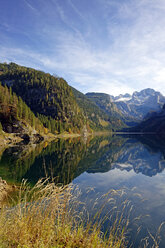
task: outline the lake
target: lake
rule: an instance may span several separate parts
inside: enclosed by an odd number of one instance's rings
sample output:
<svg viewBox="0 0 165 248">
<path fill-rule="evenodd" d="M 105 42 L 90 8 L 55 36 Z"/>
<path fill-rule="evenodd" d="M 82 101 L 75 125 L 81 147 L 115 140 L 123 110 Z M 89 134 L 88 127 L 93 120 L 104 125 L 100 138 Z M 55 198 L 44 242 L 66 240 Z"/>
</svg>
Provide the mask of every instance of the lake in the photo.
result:
<svg viewBox="0 0 165 248">
<path fill-rule="evenodd" d="M 129 223 L 128 238 L 133 247 L 138 247 L 144 243 L 143 237 L 149 236 L 150 246 L 153 242 L 150 234 L 156 236 L 159 227 L 165 220 L 165 141 L 156 136 L 146 135 L 115 135 L 113 136 L 97 136 L 93 138 L 89 137 L 88 139 L 76 138 L 64 140 L 60 139 L 56 140 L 49 144 L 45 143 L 37 145 L 24 145 L 12 147 L 0 152 L 0 176 L 9 182 L 18 184 L 25 178 L 33 185 L 41 178 L 46 176 L 55 177 L 57 183 L 67 184 L 72 183 L 78 186 L 80 194 L 79 199 L 83 202 L 85 202 L 85 206 L 91 218 L 104 205 L 100 219 L 105 217 L 113 207 L 113 213 L 109 213 L 112 219 L 108 218 L 102 224 L 102 229 L 105 233 L 114 217 L 115 219 L 116 213 L 122 213 L 125 220 L 129 215 Z M 165 247 L 165 226 L 161 226 L 160 237 L 157 237 L 160 243 L 160 247 Z M 107 200 L 105 194 L 111 192 L 108 197 L 111 197 L 113 193 L 112 189 L 117 190 L 113 197 L 113 203 Z"/>
</svg>

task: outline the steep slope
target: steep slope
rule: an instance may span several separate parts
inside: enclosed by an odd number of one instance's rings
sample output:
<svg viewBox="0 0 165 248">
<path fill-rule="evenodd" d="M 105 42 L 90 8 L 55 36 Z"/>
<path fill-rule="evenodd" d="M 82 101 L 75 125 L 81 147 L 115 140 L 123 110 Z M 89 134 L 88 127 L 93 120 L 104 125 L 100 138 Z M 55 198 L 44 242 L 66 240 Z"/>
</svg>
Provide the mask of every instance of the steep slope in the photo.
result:
<svg viewBox="0 0 165 248">
<path fill-rule="evenodd" d="M 114 97 L 114 96 L 102 93 L 87 93 L 86 96 L 91 100 L 95 102 L 97 106 L 98 106 L 103 110 L 109 115 L 112 115 L 117 117 L 124 121 L 128 126 L 134 126 L 145 118 L 148 114 L 150 112 L 160 111 L 162 107 L 165 102 L 165 97 L 159 92 L 157 92 L 152 89 L 145 89 L 139 92 L 134 92 L 132 95 L 128 94 L 123 95 L 121 94 L 118 96 Z"/>
<path fill-rule="evenodd" d="M 35 116 L 28 106 L 23 102 L 21 98 L 12 93 L 11 88 L 9 89 L 0 85 L 0 131 L 4 131 L 8 133 L 17 133 L 20 137 L 29 141 L 31 140 L 29 139 L 38 140 L 43 138 L 39 135 L 39 133 L 44 134 L 45 130 L 45 129 L 39 119 L 35 117 Z"/>
<path fill-rule="evenodd" d="M 64 131 L 71 132 L 84 132 L 84 130 L 88 129 L 88 131 L 95 130 L 95 131 L 106 130 L 118 129 L 124 126 L 123 125 L 122 121 L 118 118 L 111 114 L 107 115 L 104 111 L 91 101 L 83 94 L 75 89 L 69 86 L 65 80 L 61 78 L 53 76 L 47 73 L 28 68 L 12 63 L 8 64 L 0 64 L 0 80 L 2 84 L 12 88 L 15 93 L 22 98 L 44 125 L 47 128 L 53 133 L 60 133 Z"/>
<path fill-rule="evenodd" d="M 123 101 L 127 101 L 131 99 L 132 97 L 130 94 L 126 93 L 127 94 L 122 95 L 124 94 L 120 94 L 120 95 L 115 97 L 111 95 L 110 94 L 110 98 L 112 102 Z"/>
<path fill-rule="evenodd" d="M 132 132 L 136 132 L 151 133 L 160 134 L 164 136 L 165 136 L 165 104 L 162 109 L 162 111 L 152 113 L 148 119 L 146 119 L 143 121 L 138 125 L 128 130 L 128 131 Z"/>
<path fill-rule="evenodd" d="M 20 66 L 13 63 L 8 64 L 0 64 L 1 75 L 0 76 L 0 81 L 2 81 L 2 84 L 6 84 L 8 87 L 12 87 L 12 89 L 17 95 L 22 97 L 22 98 L 35 114 L 35 115 L 39 117 L 42 122 L 48 128 L 53 132 L 72 131 L 79 132 L 83 129 L 86 122 L 85 118 L 83 113 L 78 106 L 72 91 L 70 87 L 64 79 L 56 77 L 44 72 Z"/>
<path fill-rule="evenodd" d="M 118 123 L 118 128 L 123 127 L 124 125 L 125 119 L 121 112 L 117 107 L 112 101 L 113 101 L 110 95 L 103 93 L 97 93 L 91 92 L 93 93 L 88 93 L 87 92 L 86 97 L 93 102 L 102 110 L 109 116 L 113 119 L 114 123 Z"/>
<path fill-rule="evenodd" d="M 165 102 L 165 98 L 161 93 L 149 88 L 147 89 L 145 89 L 139 92 L 134 92 L 132 96 L 131 95 L 127 95 L 127 97 L 123 96 L 119 97 L 115 97 L 113 101 L 116 105 L 117 107 L 122 113 L 126 118 L 133 118 L 138 121 L 140 120 L 140 121 L 151 111 L 160 111 L 162 107 Z"/>
<path fill-rule="evenodd" d="M 93 97 L 90 98 L 88 94 L 85 95 L 73 88 L 72 89 L 74 94 L 76 98 L 76 100 L 79 106 L 83 111 L 89 122 L 90 127 L 95 130 L 108 129 L 118 129 L 124 126 L 123 122 L 120 119 L 120 118 L 114 116 L 112 108 L 108 108 L 110 109 L 109 112 L 104 111 L 104 109 L 91 98 Z M 113 105 L 112 103 L 112 107 L 114 107 Z M 110 111 L 111 109 L 111 113 Z"/>
</svg>

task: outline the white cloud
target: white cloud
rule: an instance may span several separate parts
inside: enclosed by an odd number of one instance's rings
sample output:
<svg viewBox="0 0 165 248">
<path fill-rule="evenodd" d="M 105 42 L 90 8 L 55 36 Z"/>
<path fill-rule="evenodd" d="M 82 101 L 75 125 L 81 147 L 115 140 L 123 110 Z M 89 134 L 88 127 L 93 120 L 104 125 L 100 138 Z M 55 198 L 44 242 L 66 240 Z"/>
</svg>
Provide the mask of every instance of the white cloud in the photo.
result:
<svg viewBox="0 0 165 248">
<path fill-rule="evenodd" d="M 40 37 L 42 40 L 46 36 L 47 46 L 46 51 L 33 50 L 24 47 L 21 49 L 4 47 L 5 45 L 0 47 L 1 53 L 1 59 L 6 58 L 19 62 L 25 61 L 33 66 L 34 65 L 47 71 L 56 73 L 60 76 L 64 76 L 75 87 L 85 92 L 90 91 L 104 92 L 116 95 L 122 93 L 130 93 L 134 91 L 149 87 L 160 91 L 165 95 L 165 34 L 164 30 L 165 22 L 165 2 L 162 0 L 145 0 L 125 1 L 117 1 L 97 0 L 96 3 L 100 5 L 100 14 L 104 20 L 104 23 L 107 33 L 102 37 L 97 36 L 93 37 L 88 31 L 93 28 L 97 30 L 97 26 L 94 26 L 94 19 L 91 23 L 86 17 L 85 12 L 81 13 L 74 1 L 69 0 L 68 3 L 73 12 L 85 23 L 86 32 L 82 32 L 74 22 L 70 22 L 67 14 L 67 10 L 55 0 L 52 0 L 61 20 L 65 24 L 65 29 L 55 28 L 53 26 L 43 25 Z M 102 47 L 97 48 L 98 39 L 101 43 Z"/>
<path fill-rule="evenodd" d="M 108 25 L 109 34 L 114 42 L 112 45 L 111 42 L 106 50 L 101 50 L 93 49 L 91 41 L 85 41 L 73 33 L 61 34 L 59 37 L 59 43 L 58 50 L 60 59 L 57 67 L 66 71 L 71 77 L 73 81 L 78 83 L 88 90 L 99 91 L 116 94 L 138 90 L 148 87 L 154 88 L 161 91 L 165 94 L 165 77 L 163 81 L 165 58 L 165 34 L 163 30 L 165 23 L 165 17 L 161 10 L 165 7 L 164 1 L 134 1 L 134 4 L 118 4 L 111 1 L 111 5 L 114 4 L 118 8 L 116 20 L 125 21 L 126 19 L 133 20 L 133 24 L 128 22 L 124 27 L 112 23 L 113 17 Z M 84 76 L 79 77 L 76 75 L 84 73 Z"/>
<path fill-rule="evenodd" d="M 165 69 L 161 68 L 163 69 L 158 70 L 155 76 L 154 81 L 156 82 L 163 83 L 165 87 Z"/>
<path fill-rule="evenodd" d="M 34 5 L 33 7 L 27 0 L 24 0 L 24 1 L 26 5 L 27 6 L 28 6 L 30 10 L 31 10 L 37 14 L 39 14 L 38 10 L 35 8 L 34 9 Z"/>
</svg>

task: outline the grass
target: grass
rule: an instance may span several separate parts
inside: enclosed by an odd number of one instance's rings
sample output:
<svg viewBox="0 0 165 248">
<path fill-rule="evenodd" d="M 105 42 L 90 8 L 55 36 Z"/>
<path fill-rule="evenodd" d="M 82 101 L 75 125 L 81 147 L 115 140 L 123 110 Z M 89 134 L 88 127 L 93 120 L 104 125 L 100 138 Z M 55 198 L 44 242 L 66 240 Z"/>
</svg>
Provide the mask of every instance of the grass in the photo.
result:
<svg viewBox="0 0 165 248">
<path fill-rule="evenodd" d="M 123 190 L 113 190 L 101 197 L 105 199 L 104 204 L 101 205 L 99 199 L 90 205 L 90 211 L 97 210 L 92 216 L 86 208 L 86 204 L 79 201 L 79 191 L 74 185 L 64 186 L 57 186 L 54 182 L 50 182 L 49 179 L 40 179 L 34 187 L 29 186 L 26 181 L 23 181 L 18 191 L 8 200 L 8 204 L 0 210 L 0 248 L 117 248 L 134 247 L 133 243 L 129 245 L 128 240 L 128 228 L 130 219 L 130 215 L 132 212 L 132 206 L 130 206 L 130 201 L 126 200 L 121 203 L 122 212 L 118 211 L 116 199 L 121 198 L 124 193 Z M 147 247 L 158 248 L 161 240 L 160 234 L 161 230 L 165 223 L 162 223 L 159 228 L 155 236 L 148 231 L 148 235 L 141 240 L 138 247 L 146 248 Z M 109 228 L 105 234 L 101 228 L 106 222 L 110 223 Z M 104 216 L 104 209 L 111 205 L 109 212 Z M 137 227 L 137 234 L 139 232 Z"/>
<path fill-rule="evenodd" d="M 118 216 L 110 228 L 108 235 L 103 234 L 100 228 L 101 227 L 99 219 L 102 209 L 94 217 L 95 221 L 91 222 L 88 219 L 87 214 L 85 219 L 82 205 L 78 200 L 78 198 L 73 190 L 72 186 L 58 187 L 47 179 L 45 180 L 41 180 L 31 189 L 24 180 L 17 195 L 14 200 L 10 201 L 8 207 L 1 209 L 0 216 L 0 247 L 7 248 L 5 247 L 20 248 L 65 248 L 112 248 L 127 247 L 126 237 L 127 225 L 128 221 L 122 222 L 123 216 Z"/>
</svg>

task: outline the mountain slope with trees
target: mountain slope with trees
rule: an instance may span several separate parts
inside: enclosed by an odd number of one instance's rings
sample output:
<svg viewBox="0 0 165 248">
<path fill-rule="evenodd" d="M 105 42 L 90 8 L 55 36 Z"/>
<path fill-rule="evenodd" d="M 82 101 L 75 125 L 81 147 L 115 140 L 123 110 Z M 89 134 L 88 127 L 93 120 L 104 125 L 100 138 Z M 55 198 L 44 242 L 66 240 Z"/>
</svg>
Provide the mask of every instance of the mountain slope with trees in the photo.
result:
<svg viewBox="0 0 165 248">
<path fill-rule="evenodd" d="M 98 106 L 106 113 L 109 115 L 114 116 L 120 119 L 127 125 L 131 127 L 131 126 L 135 126 L 142 121 L 147 116 L 149 112 L 157 111 L 161 111 L 162 106 L 165 102 L 165 98 L 161 93 L 149 88 L 142 90 L 139 92 L 134 92 L 132 95 L 128 94 L 123 95 L 121 94 L 118 96 L 114 97 L 114 96 L 102 93 L 87 93 L 86 96 L 91 100 Z"/>
<path fill-rule="evenodd" d="M 13 93 L 11 88 L 8 89 L 7 86 L 3 87 L 0 83 L 0 132 L 4 131 L 7 133 L 14 133 L 19 134 L 20 137 L 24 139 L 29 140 L 32 138 L 33 140 L 44 139 L 38 134 L 45 134 L 46 130 L 41 122 L 38 118 L 36 118 L 34 114 L 24 101 L 14 93 Z"/>
<path fill-rule="evenodd" d="M 88 121 L 90 126 L 93 130 L 102 129 L 118 129 L 124 126 L 123 122 L 118 118 L 111 114 L 109 114 L 109 115 L 100 108 L 95 102 L 90 100 L 87 96 L 82 93 L 78 91 L 74 88 L 72 87 L 73 92 L 76 98 L 76 100 L 79 106 L 83 111 Z"/>
<path fill-rule="evenodd" d="M 0 64 L 0 80 L 5 87 L 5 85 L 13 90 L 18 97 L 20 96 L 23 100 L 45 127 L 49 129 L 53 133 L 57 134 L 65 131 L 71 133 L 83 133 L 85 129 L 89 132 L 94 131 L 118 129 L 118 128 L 123 127 L 122 121 L 114 116 L 108 115 L 103 111 L 94 103 L 88 99 L 85 95 L 73 88 L 68 85 L 66 81 L 62 78 L 45 73 L 34 69 L 21 66 L 14 63 L 7 64 Z"/>
<path fill-rule="evenodd" d="M 138 125 L 126 131 L 133 132 L 151 133 L 160 134 L 164 136 L 165 136 L 165 103 L 161 111 L 157 112 L 155 112 L 151 113 L 149 117 L 149 114 L 148 117 Z"/>
<path fill-rule="evenodd" d="M 10 63 L 11 64 L 0 64 L 1 75 L 0 76 L 0 80 L 2 84 L 12 88 L 15 93 L 22 98 L 44 125 L 54 133 L 56 132 L 60 133 L 63 131 L 67 131 L 80 132 L 84 127 L 86 120 L 83 113 L 77 104 L 74 96 L 72 91 L 70 87 L 64 79 L 56 77 L 44 72 Z"/>
<path fill-rule="evenodd" d="M 99 109 L 107 115 L 112 121 L 115 126 L 115 122 L 116 123 L 118 128 L 125 125 L 124 124 L 125 119 L 124 117 L 120 111 L 116 106 L 111 100 L 110 95 L 103 93 L 97 93 L 91 92 L 93 93 L 87 93 L 86 96 L 88 99 L 94 103 L 95 103 L 95 105 L 99 107 Z"/>
</svg>

